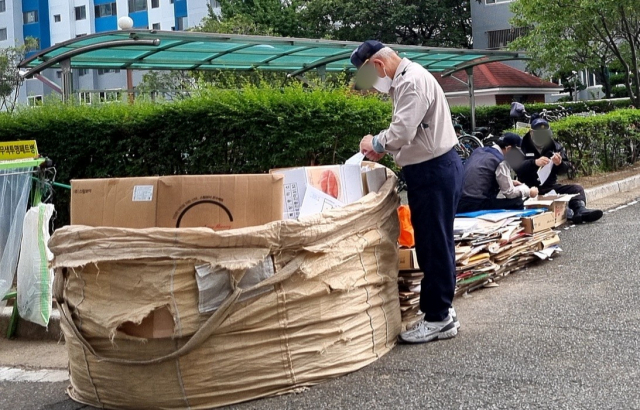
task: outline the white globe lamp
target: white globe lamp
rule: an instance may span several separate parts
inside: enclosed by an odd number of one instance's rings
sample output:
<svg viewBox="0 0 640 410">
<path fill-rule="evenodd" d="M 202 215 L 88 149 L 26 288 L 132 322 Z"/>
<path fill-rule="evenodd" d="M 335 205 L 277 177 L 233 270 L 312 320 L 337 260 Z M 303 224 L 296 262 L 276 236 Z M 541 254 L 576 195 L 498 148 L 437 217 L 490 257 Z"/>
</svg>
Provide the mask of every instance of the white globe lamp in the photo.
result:
<svg viewBox="0 0 640 410">
<path fill-rule="evenodd" d="M 122 30 L 128 30 L 133 28 L 134 23 L 132 19 L 128 16 L 123 16 L 118 19 L 118 27 Z"/>
</svg>

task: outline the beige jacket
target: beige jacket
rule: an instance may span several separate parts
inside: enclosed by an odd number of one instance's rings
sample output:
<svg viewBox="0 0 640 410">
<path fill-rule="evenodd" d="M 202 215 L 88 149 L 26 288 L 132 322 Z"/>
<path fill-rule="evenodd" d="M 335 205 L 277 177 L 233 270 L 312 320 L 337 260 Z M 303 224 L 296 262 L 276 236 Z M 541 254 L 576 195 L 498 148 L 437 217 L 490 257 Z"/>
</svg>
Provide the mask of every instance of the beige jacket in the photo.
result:
<svg viewBox="0 0 640 410">
<path fill-rule="evenodd" d="M 400 64 L 393 79 L 390 92 L 394 105 L 392 121 L 389 128 L 379 133 L 376 137 L 376 142 L 392 155 L 398 165 L 403 166 L 424 162 L 445 154 L 453 148 L 458 142 L 452 122 L 449 106 L 443 91 L 432 74 L 420 65 L 405 58 Z"/>
</svg>

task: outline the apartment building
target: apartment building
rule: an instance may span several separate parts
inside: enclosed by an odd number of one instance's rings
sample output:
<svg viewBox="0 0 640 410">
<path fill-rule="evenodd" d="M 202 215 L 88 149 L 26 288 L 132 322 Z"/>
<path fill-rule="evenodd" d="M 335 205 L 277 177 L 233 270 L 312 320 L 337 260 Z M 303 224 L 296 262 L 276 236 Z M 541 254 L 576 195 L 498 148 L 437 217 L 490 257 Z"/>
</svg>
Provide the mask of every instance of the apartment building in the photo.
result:
<svg viewBox="0 0 640 410">
<path fill-rule="evenodd" d="M 513 14 L 510 10 L 511 3 L 515 1 L 527 1 L 525 0 L 471 0 L 472 33 L 473 37 L 473 47 L 477 49 L 486 49 L 495 50 L 506 49 L 510 42 L 527 33 L 528 27 L 514 27 L 510 24 Z M 587 89 L 579 93 L 578 98 L 584 100 L 602 98 L 605 94 L 601 91 L 602 86 L 597 83 L 595 75 L 587 71 L 583 71 L 576 73 L 583 84 L 587 86 Z M 504 63 L 521 71 L 526 71 L 526 61 L 509 61 Z M 567 93 L 554 93 L 547 96 L 547 101 L 551 102 L 570 95 Z"/>
<path fill-rule="evenodd" d="M 73 38 L 95 33 L 118 30 L 117 22 L 120 17 L 130 16 L 134 23 L 134 28 L 161 30 L 183 30 L 199 25 L 208 14 L 209 7 L 213 8 L 214 12 L 220 13 L 220 2 L 213 0 L 0 0 L 0 48 L 23 44 L 26 37 L 37 38 L 39 51 L 53 45 Z M 109 90 L 126 89 L 126 73 L 118 70 L 74 70 L 74 81 L 73 88 L 79 98 L 89 103 L 94 93 L 88 91 L 104 90 L 104 96 L 109 97 Z M 20 102 L 33 104 L 55 91 L 37 79 L 26 80 L 20 91 Z M 55 83 L 60 84 L 62 72 L 48 69 L 44 76 Z M 134 72 L 134 85 L 140 82 L 144 72 Z"/>
</svg>

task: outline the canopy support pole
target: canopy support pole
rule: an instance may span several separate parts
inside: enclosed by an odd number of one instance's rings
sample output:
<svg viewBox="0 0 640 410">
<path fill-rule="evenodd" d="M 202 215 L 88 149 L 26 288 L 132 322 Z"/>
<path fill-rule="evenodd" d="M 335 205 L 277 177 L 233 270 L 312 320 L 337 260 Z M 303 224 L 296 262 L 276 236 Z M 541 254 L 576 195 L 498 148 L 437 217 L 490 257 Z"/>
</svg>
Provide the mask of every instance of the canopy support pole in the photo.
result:
<svg viewBox="0 0 640 410">
<path fill-rule="evenodd" d="M 61 78 L 62 86 L 62 99 L 63 103 L 68 103 L 73 90 L 73 79 L 71 67 L 71 60 L 67 59 L 60 62 L 60 66 L 62 70 Z"/>
<path fill-rule="evenodd" d="M 473 67 L 465 69 L 468 77 L 468 85 L 470 101 L 471 123 L 471 133 L 475 132 L 476 126 L 476 112 L 475 95 L 474 80 L 473 71 Z"/>
</svg>

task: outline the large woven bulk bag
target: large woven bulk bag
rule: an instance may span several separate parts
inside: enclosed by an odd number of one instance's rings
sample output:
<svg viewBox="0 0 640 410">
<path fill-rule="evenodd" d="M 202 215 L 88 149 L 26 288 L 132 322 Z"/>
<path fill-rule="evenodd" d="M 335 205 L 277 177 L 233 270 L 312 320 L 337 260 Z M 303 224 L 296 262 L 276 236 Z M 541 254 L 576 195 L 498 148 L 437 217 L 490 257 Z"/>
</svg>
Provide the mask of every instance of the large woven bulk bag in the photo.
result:
<svg viewBox="0 0 640 410">
<path fill-rule="evenodd" d="M 397 276 L 398 199 L 392 172 L 387 181 L 377 194 L 372 193 L 350 206 L 297 220 L 276 222 L 256 227 L 216 232 L 206 228 L 152 229 L 96 228 L 70 225 L 57 231 L 50 241 L 55 271 L 54 295 L 62 312 L 62 326 L 69 355 L 71 385 L 68 391 L 73 400 L 102 408 L 125 409 L 161 408 L 166 409 L 205 409 L 290 391 L 360 369 L 390 351 L 400 330 Z"/>
</svg>

